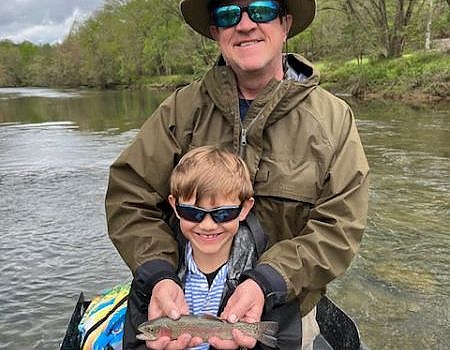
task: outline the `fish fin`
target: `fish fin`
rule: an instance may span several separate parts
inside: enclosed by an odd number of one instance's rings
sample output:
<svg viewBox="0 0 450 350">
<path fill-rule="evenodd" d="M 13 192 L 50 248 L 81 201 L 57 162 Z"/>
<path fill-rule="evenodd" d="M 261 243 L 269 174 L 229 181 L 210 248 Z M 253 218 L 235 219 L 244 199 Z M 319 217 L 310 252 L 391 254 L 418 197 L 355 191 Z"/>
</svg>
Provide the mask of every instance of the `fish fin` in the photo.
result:
<svg viewBox="0 0 450 350">
<path fill-rule="evenodd" d="M 262 321 L 259 326 L 259 330 L 257 340 L 266 345 L 270 347 L 276 347 L 277 343 L 277 340 L 276 335 L 278 331 L 278 322 L 272 321 Z"/>
<path fill-rule="evenodd" d="M 209 320 L 211 320 L 225 322 L 225 320 L 221 319 L 215 315 L 210 313 L 206 313 L 204 314 L 203 314 L 199 317 Z"/>
<path fill-rule="evenodd" d="M 260 332 L 269 335 L 274 336 L 277 334 L 279 326 L 278 327 L 278 322 L 274 321 L 264 321 L 260 322 Z"/>
<path fill-rule="evenodd" d="M 259 341 L 263 344 L 271 348 L 276 348 L 277 344 L 277 339 L 276 337 L 264 334 L 263 334 L 257 339 Z"/>
</svg>

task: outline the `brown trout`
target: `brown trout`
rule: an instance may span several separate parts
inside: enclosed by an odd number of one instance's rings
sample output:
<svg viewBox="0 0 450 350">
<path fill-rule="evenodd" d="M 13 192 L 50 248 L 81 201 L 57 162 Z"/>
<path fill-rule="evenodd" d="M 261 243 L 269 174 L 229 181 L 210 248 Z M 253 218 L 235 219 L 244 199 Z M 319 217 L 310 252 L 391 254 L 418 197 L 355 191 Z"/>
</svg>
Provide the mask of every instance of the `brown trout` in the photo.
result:
<svg viewBox="0 0 450 350">
<path fill-rule="evenodd" d="M 255 323 L 240 322 L 232 323 L 222 320 L 214 316 L 206 315 L 200 316 L 189 315 L 185 316 L 181 316 L 178 320 L 174 320 L 167 317 L 163 317 L 142 323 L 137 329 L 142 333 L 137 335 L 137 338 L 141 340 L 154 340 L 161 336 L 170 336 L 171 339 L 176 339 L 183 333 L 187 333 L 193 336 L 199 337 L 206 342 L 210 336 L 217 336 L 225 340 L 232 339 L 232 329 L 238 329 L 247 335 L 251 336 L 267 346 L 272 347 L 276 346 L 277 340 L 275 336 L 278 330 L 278 323 L 271 321 L 263 321 Z"/>
</svg>

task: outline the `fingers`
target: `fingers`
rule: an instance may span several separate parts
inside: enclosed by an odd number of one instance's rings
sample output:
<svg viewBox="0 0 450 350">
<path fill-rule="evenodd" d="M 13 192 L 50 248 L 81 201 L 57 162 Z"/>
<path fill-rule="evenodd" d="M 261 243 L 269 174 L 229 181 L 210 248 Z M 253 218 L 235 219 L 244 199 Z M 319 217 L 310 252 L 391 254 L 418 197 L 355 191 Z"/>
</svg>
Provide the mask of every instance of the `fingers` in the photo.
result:
<svg viewBox="0 0 450 350">
<path fill-rule="evenodd" d="M 255 347 L 256 343 L 256 339 L 247 335 L 246 335 L 239 330 L 237 329 L 233 329 L 233 338 L 237 344 L 242 347 L 252 349 Z"/>
<path fill-rule="evenodd" d="M 173 281 L 168 279 L 164 279 L 157 283 L 153 289 L 148 311 L 148 318 L 152 319 L 163 316 L 167 316 L 173 319 L 178 319 L 183 314 L 188 314 L 188 306 L 185 300 L 183 291 L 179 285 Z"/>
<path fill-rule="evenodd" d="M 147 348 L 157 350 L 176 350 L 189 348 L 197 346 L 203 343 L 202 339 L 198 337 L 193 337 L 188 334 L 181 334 L 176 340 L 172 340 L 166 336 L 160 336 L 157 340 L 153 341 L 147 341 L 146 344 Z"/>
<path fill-rule="evenodd" d="M 148 311 L 149 315 L 149 319 L 153 319 L 157 317 L 167 316 L 173 319 L 179 319 L 181 312 L 181 310 L 178 310 L 176 303 L 169 294 L 152 294 L 151 300 L 150 302 Z"/>
<path fill-rule="evenodd" d="M 221 340 L 220 338 L 216 337 L 212 337 L 207 341 L 216 349 L 220 349 L 225 350 L 232 349 L 236 349 L 240 346 L 233 340 Z"/>
<path fill-rule="evenodd" d="M 264 304 L 264 295 L 257 283 L 250 279 L 248 279 L 238 286 L 229 299 L 220 317 L 230 322 L 234 323 L 240 320 L 247 322 L 256 322 L 260 321 Z M 253 348 L 255 347 L 257 340 L 254 338 L 245 334 L 237 329 L 233 329 L 233 340 L 224 340 L 217 337 L 211 337 L 209 340 L 210 344 L 215 348 L 220 349 L 237 349 L 238 347 Z"/>
<path fill-rule="evenodd" d="M 183 314 L 188 314 L 189 312 L 188 306 L 185 300 L 184 293 L 180 286 L 170 279 L 169 279 L 159 281 L 154 287 L 148 308 L 148 319 L 151 320 L 163 316 L 167 316 L 173 319 L 178 319 Z M 189 334 L 183 334 L 178 337 L 178 339 L 172 340 L 167 336 L 160 336 L 157 340 L 151 341 L 146 341 L 146 347 L 150 349 L 161 350 L 159 349 L 172 350 L 183 349 L 196 346 L 202 343 L 202 340 L 197 337 L 193 337 Z"/>
<path fill-rule="evenodd" d="M 162 349 L 166 349 L 170 341 L 170 338 L 166 336 L 161 336 L 163 337 L 159 337 L 157 340 L 153 341 L 146 341 L 146 345 L 148 349 L 153 349 L 157 350 Z"/>
<path fill-rule="evenodd" d="M 233 338 L 239 346 L 247 348 L 254 348 L 256 344 L 257 340 L 254 338 L 250 336 L 244 334 L 244 333 L 237 329 L 233 329 L 232 333 L 233 337 Z"/>
<path fill-rule="evenodd" d="M 246 335 L 242 332 L 237 329 L 233 329 L 232 336 L 233 334 L 233 340 L 224 340 L 220 338 L 216 337 L 211 337 L 208 341 L 214 348 L 219 349 L 237 349 L 238 347 L 251 348 L 255 348 L 257 340 L 255 338 Z"/>
<path fill-rule="evenodd" d="M 166 336 L 162 336 L 157 339 L 158 340 L 152 341 L 148 341 L 147 340 L 146 345 L 149 349 L 162 350 L 162 349 L 169 350 L 184 349 L 188 347 L 191 339 L 191 336 L 188 334 L 181 334 L 178 339 L 174 340 L 171 341 L 170 337 Z"/>
<path fill-rule="evenodd" d="M 239 320 L 243 320 L 247 322 L 255 322 L 259 321 L 262 314 L 264 303 L 264 295 L 257 283 L 250 279 L 248 279 L 238 286 L 228 301 L 221 315 L 221 317 L 232 323 L 236 322 Z"/>
<path fill-rule="evenodd" d="M 189 347 L 194 347 L 199 345 L 201 344 L 205 342 L 201 339 L 203 338 L 197 337 L 192 337 L 192 338 L 189 344 Z"/>
</svg>

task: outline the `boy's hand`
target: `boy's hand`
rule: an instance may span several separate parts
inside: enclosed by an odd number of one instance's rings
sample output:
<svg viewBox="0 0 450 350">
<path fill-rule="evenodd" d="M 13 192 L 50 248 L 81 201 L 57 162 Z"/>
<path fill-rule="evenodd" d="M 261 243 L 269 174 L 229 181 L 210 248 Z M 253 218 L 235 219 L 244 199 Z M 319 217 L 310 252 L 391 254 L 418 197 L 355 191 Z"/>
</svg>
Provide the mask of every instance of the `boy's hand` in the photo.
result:
<svg viewBox="0 0 450 350">
<path fill-rule="evenodd" d="M 152 291 L 152 294 L 148 309 L 148 318 L 149 320 L 164 316 L 167 316 L 173 319 L 178 319 L 183 314 L 188 314 L 189 312 L 188 306 L 185 300 L 184 292 L 179 285 L 170 279 L 163 279 L 155 285 Z"/>
<path fill-rule="evenodd" d="M 154 286 L 148 310 L 148 318 L 149 320 L 164 316 L 167 316 L 173 319 L 177 319 L 184 314 L 189 314 L 188 306 L 185 300 L 184 293 L 178 284 L 169 279 L 163 279 Z M 201 339 L 197 338 L 193 338 L 188 334 L 183 334 L 177 339 L 171 341 L 168 336 L 162 336 L 154 341 L 146 341 L 146 346 L 150 349 L 164 349 L 168 350 L 173 349 L 184 349 L 184 348 L 196 346 L 202 343 Z"/>
<path fill-rule="evenodd" d="M 263 292 L 256 282 L 250 279 L 248 279 L 239 285 L 229 299 L 221 315 L 221 318 L 233 323 L 241 320 L 247 322 L 259 322 L 262 314 L 265 300 Z M 211 345 L 218 349 L 236 349 L 240 346 L 249 348 L 253 348 L 256 344 L 256 339 L 245 335 L 236 328 L 233 332 L 233 341 L 227 340 L 223 340 L 217 337 L 211 337 L 209 341 Z"/>
</svg>

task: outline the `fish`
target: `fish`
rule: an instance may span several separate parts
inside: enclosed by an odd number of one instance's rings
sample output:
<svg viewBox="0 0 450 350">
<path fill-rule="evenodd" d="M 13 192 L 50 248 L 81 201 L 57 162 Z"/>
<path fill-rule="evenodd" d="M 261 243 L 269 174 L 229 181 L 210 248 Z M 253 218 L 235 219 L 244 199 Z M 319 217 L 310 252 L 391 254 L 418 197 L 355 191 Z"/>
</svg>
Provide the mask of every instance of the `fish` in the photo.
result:
<svg viewBox="0 0 450 350">
<path fill-rule="evenodd" d="M 172 340 L 177 339 L 182 333 L 187 333 L 195 337 L 199 337 L 206 342 L 210 336 L 217 336 L 225 340 L 232 340 L 232 329 L 238 329 L 244 333 L 256 339 L 262 343 L 270 347 L 276 347 L 277 341 L 276 335 L 278 331 L 278 322 L 272 321 L 263 321 L 254 323 L 242 322 L 231 323 L 212 315 L 182 315 L 179 319 L 175 320 L 165 316 L 141 323 L 137 328 L 140 334 L 137 334 L 137 339 L 144 340 L 155 340 L 161 336 L 169 336 Z"/>
</svg>

